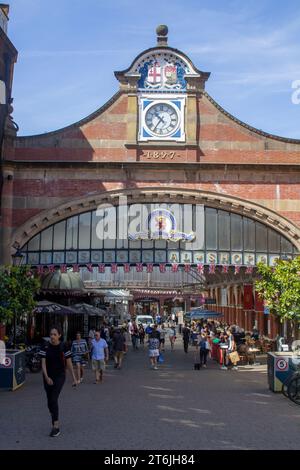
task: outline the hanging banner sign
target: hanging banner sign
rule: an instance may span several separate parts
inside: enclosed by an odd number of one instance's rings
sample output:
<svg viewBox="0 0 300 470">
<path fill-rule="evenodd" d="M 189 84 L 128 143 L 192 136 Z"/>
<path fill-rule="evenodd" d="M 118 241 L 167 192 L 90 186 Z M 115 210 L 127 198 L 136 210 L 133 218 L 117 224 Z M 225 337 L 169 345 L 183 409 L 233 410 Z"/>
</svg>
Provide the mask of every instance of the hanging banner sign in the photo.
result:
<svg viewBox="0 0 300 470">
<path fill-rule="evenodd" d="M 244 298 L 244 302 L 243 306 L 244 310 L 253 310 L 254 308 L 253 288 L 253 286 L 251 285 L 244 285 L 244 295 L 243 300 Z"/>
</svg>

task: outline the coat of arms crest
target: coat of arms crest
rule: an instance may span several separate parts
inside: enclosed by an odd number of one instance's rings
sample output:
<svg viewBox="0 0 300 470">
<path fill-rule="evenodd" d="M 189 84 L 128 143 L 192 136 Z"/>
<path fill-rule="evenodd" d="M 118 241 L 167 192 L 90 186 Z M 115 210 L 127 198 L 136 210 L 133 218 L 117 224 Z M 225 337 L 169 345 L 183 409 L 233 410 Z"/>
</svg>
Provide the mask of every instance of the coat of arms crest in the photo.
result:
<svg viewBox="0 0 300 470">
<path fill-rule="evenodd" d="M 176 66 L 171 64 L 167 64 L 164 68 L 165 83 L 170 85 L 175 84 L 176 84 L 177 80 L 177 68 Z"/>
</svg>

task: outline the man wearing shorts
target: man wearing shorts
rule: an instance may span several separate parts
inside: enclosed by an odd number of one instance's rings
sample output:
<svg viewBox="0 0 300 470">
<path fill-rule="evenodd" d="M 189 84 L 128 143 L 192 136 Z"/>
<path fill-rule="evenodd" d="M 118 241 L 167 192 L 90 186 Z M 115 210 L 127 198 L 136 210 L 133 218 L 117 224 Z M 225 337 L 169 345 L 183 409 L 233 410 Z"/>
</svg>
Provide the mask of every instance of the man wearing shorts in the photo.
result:
<svg viewBox="0 0 300 470">
<path fill-rule="evenodd" d="M 122 365 L 123 357 L 125 351 L 126 353 L 127 349 L 126 340 L 123 329 L 119 330 L 118 328 L 114 333 L 112 338 L 113 348 L 114 359 L 115 363 L 114 368 L 119 369 L 121 369 Z"/>
<path fill-rule="evenodd" d="M 95 372 L 95 385 L 103 381 L 103 372 L 105 369 L 105 362 L 108 362 L 109 358 L 108 345 L 106 341 L 102 338 L 99 330 L 95 332 L 95 337 L 92 341 L 92 367 Z"/>
<path fill-rule="evenodd" d="M 159 337 L 155 328 L 154 328 L 152 332 L 149 336 L 148 345 L 149 343 L 149 356 L 151 364 L 151 368 L 152 368 L 157 371 L 157 363 L 160 352 L 159 350 L 160 346 L 160 342 Z"/>
<path fill-rule="evenodd" d="M 167 329 L 166 329 L 164 324 L 162 324 L 160 328 L 158 330 L 160 334 L 160 348 L 163 353 L 165 350 L 165 337 L 167 333 Z"/>
</svg>

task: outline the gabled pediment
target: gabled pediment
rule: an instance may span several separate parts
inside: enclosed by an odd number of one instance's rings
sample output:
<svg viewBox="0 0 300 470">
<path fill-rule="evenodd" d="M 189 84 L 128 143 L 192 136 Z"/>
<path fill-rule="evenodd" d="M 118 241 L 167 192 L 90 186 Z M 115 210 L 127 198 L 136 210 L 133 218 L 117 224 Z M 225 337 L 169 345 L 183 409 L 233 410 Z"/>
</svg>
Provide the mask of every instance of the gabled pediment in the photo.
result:
<svg viewBox="0 0 300 470">
<path fill-rule="evenodd" d="M 189 90 L 204 90 L 206 82 L 210 75 L 208 72 L 203 72 L 196 68 L 188 56 L 179 50 L 168 46 L 166 36 L 168 27 L 164 27 L 165 35 L 158 34 L 157 41 L 157 46 L 146 50 L 140 53 L 126 70 L 115 72 L 115 76 L 120 83 L 121 88 L 128 88 L 143 92 L 185 92 Z M 161 27 L 157 27 L 157 33 L 161 32 Z"/>
</svg>

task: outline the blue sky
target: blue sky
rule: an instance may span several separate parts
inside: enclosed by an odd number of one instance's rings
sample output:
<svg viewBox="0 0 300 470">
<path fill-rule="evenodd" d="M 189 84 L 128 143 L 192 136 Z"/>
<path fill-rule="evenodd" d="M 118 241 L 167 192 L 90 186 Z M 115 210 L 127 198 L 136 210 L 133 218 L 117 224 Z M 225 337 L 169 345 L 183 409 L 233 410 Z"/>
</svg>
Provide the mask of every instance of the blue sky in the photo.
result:
<svg viewBox="0 0 300 470">
<path fill-rule="evenodd" d="M 300 106 L 292 103 L 292 82 L 300 79 L 300 0 L 286 0 L 282 2 L 271 0 L 168 0 L 10 0 L 9 36 L 20 53 L 15 69 L 13 94 L 14 98 L 14 119 L 20 127 L 19 135 L 37 134 L 57 129 L 79 120 L 103 105 L 118 90 L 118 83 L 113 75 L 113 71 L 125 69 L 141 51 L 156 44 L 155 28 L 159 24 L 167 24 L 169 28 L 169 45 L 185 52 L 200 70 L 212 72 L 206 90 L 225 109 L 240 119 L 262 130 L 287 137 L 300 138 Z"/>
</svg>

